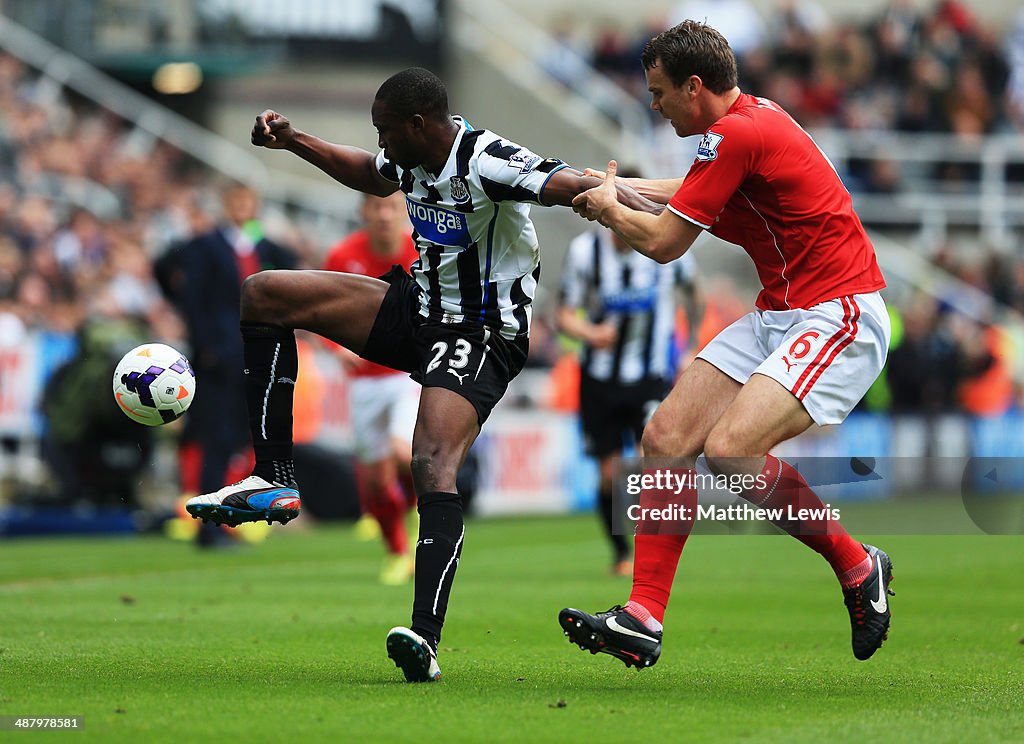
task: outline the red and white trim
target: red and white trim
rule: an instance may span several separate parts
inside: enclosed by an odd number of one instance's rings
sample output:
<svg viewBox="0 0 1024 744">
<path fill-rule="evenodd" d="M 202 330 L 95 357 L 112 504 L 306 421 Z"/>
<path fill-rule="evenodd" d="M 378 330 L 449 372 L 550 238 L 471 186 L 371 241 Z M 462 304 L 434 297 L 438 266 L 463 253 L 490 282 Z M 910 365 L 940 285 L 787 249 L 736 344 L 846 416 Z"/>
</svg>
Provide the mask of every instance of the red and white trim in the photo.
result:
<svg viewBox="0 0 1024 744">
<path fill-rule="evenodd" d="M 708 230 L 711 228 L 711 224 L 706 224 L 693 217 L 684 213 L 677 208 L 670 204 L 666 205 L 668 210 L 679 217 L 684 219 L 703 229 Z"/>
<path fill-rule="evenodd" d="M 858 330 L 858 321 L 860 317 L 860 308 L 853 296 L 839 298 L 844 308 L 844 319 L 842 327 L 830 337 L 812 361 L 801 374 L 791 391 L 799 400 L 803 400 L 820 377 L 840 353 L 855 340 Z"/>
</svg>

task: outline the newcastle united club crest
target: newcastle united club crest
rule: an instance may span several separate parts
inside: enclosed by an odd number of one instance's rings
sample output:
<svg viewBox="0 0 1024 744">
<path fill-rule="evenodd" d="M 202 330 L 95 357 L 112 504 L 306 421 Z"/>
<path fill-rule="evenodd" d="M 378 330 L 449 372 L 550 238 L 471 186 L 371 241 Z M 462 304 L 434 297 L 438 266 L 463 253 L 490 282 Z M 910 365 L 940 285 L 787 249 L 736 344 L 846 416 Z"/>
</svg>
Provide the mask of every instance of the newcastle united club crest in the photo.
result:
<svg viewBox="0 0 1024 744">
<path fill-rule="evenodd" d="M 460 176 L 452 176 L 449 180 L 451 197 L 454 202 L 458 204 L 464 204 L 471 199 L 468 187 L 464 179 Z"/>
</svg>

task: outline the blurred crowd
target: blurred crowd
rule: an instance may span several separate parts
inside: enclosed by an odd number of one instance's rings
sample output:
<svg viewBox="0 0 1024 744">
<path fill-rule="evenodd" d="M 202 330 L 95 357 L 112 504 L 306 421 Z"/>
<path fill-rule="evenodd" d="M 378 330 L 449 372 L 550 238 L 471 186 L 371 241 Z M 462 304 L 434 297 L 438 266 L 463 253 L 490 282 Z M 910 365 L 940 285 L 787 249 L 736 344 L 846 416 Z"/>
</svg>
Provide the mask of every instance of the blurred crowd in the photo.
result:
<svg viewBox="0 0 1024 744">
<path fill-rule="evenodd" d="M 144 341 L 159 340 L 189 351 L 194 342 L 172 262 L 164 260 L 183 246 L 194 244 L 231 216 L 228 198 L 239 187 L 223 181 L 188 155 L 6 55 L 0 55 L 0 444 L 4 458 L 16 453 L 21 440 L 40 440 L 44 458 L 64 493 L 75 492 L 91 500 L 90 488 L 117 502 L 120 494 L 113 486 L 144 465 L 155 435 L 120 415 L 108 394 L 113 366 L 123 353 Z M 274 231 L 296 256 L 288 265 L 315 266 L 319 261 L 311 232 L 273 212 L 260 217 L 258 200 L 253 199 L 244 218 L 253 222 L 249 238 L 258 246 L 263 231 Z M 38 409 L 26 421 L 22 411 L 25 370 L 38 377 Z"/>
<path fill-rule="evenodd" d="M 648 97 L 639 58 L 645 42 L 663 28 L 688 18 L 704 20 L 725 34 L 738 57 L 741 89 L 777 101 L 806 127 L 942 132 L 969 135 L 1024 129 L 1024 9 L 1011 29 L 996 29 L 978 21 L 968 3 L 957 0 L 939 0 L 926 10 L 910 0 L 891 0 L 881 13 L 862 23 L 832 17 L 813 0 L 777 0 L 771 14 L 761 15 L 748 0 L 686 0 L 673 7 L 667 17 L 656 15 L 641 29 L 630 29 L 613 22 L 590 29 L 567 17 L 551 30 L 558 43 L 541 62 L 555 77 L 571 87 L 580 84 L 585 68 L 577 63 L 583 59 L 643 100 Z"/>
<path fill-rule="evenodd" d="M 978 416 L 997 416 L 1024 406 L 1024 260 L 988 250 L 969 258 L 945 245 L 932 256 L 933 263 L 945 272 L 928 294 L 921 292 L 904 294 L 901 302 L 889 302 L 893 333 L 889 358 L 883 376 L 863 403 L 870 410 L 935 415 L 959 411 Z"/>
<path fill-rule="evenodd" d="M 182 337 L 181 324 L 154 280 L 152 263 L 173 244 L 186 241 L 212 228 L 220 211 L 219 184 L 211 173 L 186 154 L 31 70 L 10 56 L 0 55 L 0 334 L 0 345 L 12 345 L 28 330 L 73 333 L 87 317 L 128 317 L 143 320 L 156 336 L 173 341 Z M 280 223 L 287 241 L 306 261 L 315 261 L 311 237 L 292 224 Z"/>
</svg>

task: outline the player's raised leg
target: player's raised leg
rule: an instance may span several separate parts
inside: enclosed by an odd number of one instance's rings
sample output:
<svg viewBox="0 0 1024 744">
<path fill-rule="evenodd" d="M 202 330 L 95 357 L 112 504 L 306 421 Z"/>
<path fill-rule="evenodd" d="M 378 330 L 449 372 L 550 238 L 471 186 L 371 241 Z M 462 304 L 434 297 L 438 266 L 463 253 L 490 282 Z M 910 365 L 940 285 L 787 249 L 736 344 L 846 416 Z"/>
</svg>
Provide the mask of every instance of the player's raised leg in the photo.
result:
<svg viewBox="0 0 1024 744">
<path fill-rule="evenodd" d="M 412 471 L 417 493 L 420 519 L 416 556 L 415 591 L 411 628 L 397 627 L 390 631 L 387 638 L 388 655 L 411 682 L 434 681 L 440 677 L 436 654 L 452 585 L 463 546 L 464 530 L 462 501 L 456 490 L 457 473 L 480 429 L 477 410 L 466 398 L 445 388 L 425 387 L 421 393 L 419 414 L 413 439 Z"/>
<path fill-rule="evenodd" d="M 851 621 L 853 650 L 857 659 L 866 660 L 881 646 L 887 635 L 890 619 L 887 596 L 892 578 L 891 561 L 885 553 L 871 546 L 865 546 L 851 537 L 837 520 L 821 518 L 829 512 L 798 470 L 769 453 L 774 446 L 803 432 L 814 423 L 804 403 L 778 381 L 763 374 L 754 374 L 707 437 L 705 455 L 712 470 L 730 475 L 753 476 L 757 485 L 743 495 L 745 499 L 769 512 L 780 509 L 783 515 L 797 515 L 796 519 L 780 519 L 773 523 L 827 559 L 841 585 Z"/>
<path fill-rule="evenodd" d="M 256 462 L 252 476 L 215 492 L 199 495 L 187 501 L 186 508 L 194 517 L 230 525 L 262 520 L 286 523 L 299 514 L 300 504 L 292 454 L 292 417 L 293 393 L 298 367 L 294 330 L 301 329 L 318 333 L 359 353 L 363 349 L 389 285 L 382 281 L 362 276 L 322 271 L 267 271 L 251 276 L 242 287 L 241 328 L 244 345 L 247 406 Z"/>
</svg>

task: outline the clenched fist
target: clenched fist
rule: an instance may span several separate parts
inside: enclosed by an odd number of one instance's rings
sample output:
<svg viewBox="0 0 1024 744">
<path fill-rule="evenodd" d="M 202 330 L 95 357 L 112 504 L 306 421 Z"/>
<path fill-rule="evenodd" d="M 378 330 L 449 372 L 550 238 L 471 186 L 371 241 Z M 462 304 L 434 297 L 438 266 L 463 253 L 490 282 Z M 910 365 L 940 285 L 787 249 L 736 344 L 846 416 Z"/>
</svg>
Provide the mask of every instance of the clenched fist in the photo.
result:
<svg viewBox="0 0 1024 744">
<path fill-rule="evenodd" d="M 251 141 L 253 145 L 274 149 L 281 149 L 287 146 L 296 133 L 287 118 L 281 114 L 272 110 L 266 110 L 257 116 L 251 135 Z"/>
</svg>

